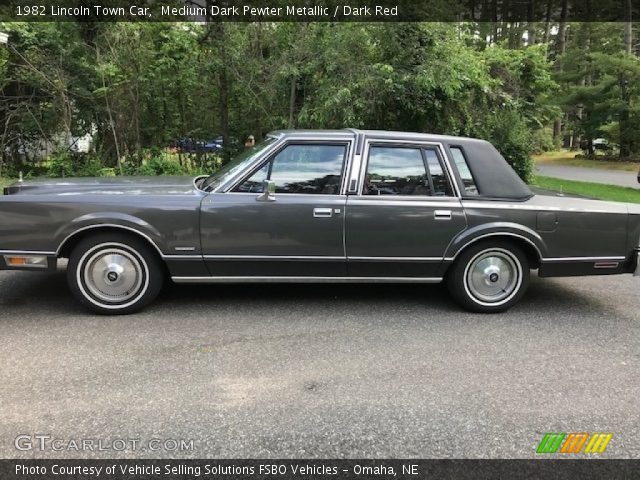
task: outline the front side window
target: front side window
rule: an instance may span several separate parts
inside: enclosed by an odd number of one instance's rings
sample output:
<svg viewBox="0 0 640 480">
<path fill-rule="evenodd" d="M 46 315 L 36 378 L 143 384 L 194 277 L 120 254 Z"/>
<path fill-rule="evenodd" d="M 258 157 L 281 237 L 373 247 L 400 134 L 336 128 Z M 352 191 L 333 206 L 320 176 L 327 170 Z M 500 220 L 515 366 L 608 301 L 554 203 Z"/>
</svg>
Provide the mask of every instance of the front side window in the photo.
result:
<svg viewBox="0 0 640 480">
<path fill-rule="evenodd" d="M 456 166 L 464 186 L 464 194 L 471 196 L 475 196 L 479 195 L 479 192 L 472 174 L 469 168 L 466 157 L 460 147 L 451 147 L 450 149 Z"/>
<path fill-rule="evenodd" d="M 274 181 L 276 186 L 276 193 L 315 194 L 323 194 L 334 195 L 339 194 L 343 167 L 348 145 L 310 144 L 292 144 L 288 145 L 237 187 L 234 191 L 262 193 L 262 182 L 266 179 Z"/>
<path fill-rule="evenodd" d="M 209 191 L 221 185 L 248 166 L 265 150 L 276 140 L 269 136 L 266 140 L 246 150 L 219 169 L 213 174 L 206 178 L 200 186 L 201 190 Z"/>
</svg>

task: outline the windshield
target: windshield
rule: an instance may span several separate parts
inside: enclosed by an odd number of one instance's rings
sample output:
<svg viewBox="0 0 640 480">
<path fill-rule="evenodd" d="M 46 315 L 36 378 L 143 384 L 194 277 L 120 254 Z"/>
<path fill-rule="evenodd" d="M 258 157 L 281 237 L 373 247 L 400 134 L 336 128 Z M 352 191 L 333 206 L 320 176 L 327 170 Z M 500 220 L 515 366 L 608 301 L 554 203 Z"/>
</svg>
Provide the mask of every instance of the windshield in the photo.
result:
<svg viewBox="0 0 640 480">
<path fill-rule="evenodd" d="M 210 191 L 222 184 L 238 172 L 242 170 L 248 165 L 254 161 L 255 159 L 261 152 L 275 141 L 274 137 L 269 137 L 262 142 L 246 150 L 234 158 L 228 163 L 224 165 L 203 181 L 200 187 L 203 191 Z"/>
</svg>

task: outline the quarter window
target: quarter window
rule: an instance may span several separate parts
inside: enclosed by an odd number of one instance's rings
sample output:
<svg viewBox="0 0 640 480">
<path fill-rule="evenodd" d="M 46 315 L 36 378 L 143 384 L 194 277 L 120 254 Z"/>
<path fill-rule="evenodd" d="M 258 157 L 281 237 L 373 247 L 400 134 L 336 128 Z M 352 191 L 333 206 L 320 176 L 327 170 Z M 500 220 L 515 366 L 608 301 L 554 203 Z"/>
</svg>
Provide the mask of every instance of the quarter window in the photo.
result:
<svg viewBox="0 0 640 480">
<path fill-rule="evenodd" d="M 452 153 L 454 161 L 464 186 L 464 192 L 466 195 L 475 196 L 479 195 L 479 192 L 472 174 L 469 168 L 467 160 L 461 148 L 457 147 L 451 147 L 450 149 Z"/>
<path fill-rule="evenodd" d="M 274 181 L 276 185 L 276 193 L 315 194 L 327 194 L 332 195 L 339 194 L 343 167 L 347 145 L 307 144 L 290 144 L 283 149 L 257 171 L 237 187 L 234 191 L 262 193 L 262 183 L 266 178 Z"/>
</svg>

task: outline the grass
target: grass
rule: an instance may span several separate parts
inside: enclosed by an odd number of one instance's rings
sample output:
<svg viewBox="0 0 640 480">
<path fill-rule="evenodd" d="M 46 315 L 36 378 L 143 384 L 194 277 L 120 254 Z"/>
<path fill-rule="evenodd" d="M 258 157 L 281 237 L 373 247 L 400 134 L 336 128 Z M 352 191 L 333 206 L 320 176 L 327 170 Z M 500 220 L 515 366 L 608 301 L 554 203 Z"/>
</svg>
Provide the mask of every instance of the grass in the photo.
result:
<svg viewBox="0 0 640 480">
<path fill-rule="evenodd" d="M 555 152 L 547 152 L 543 154 L 533 156 L 535 163 L 539 165 L 559 165 L 603 169 L 621 171 L 637 171 L 640 166 L 639 162 L 622 162 L 603 160 L 595 160 L 579 158 L 574 157 L 580 152 L 574 152 L 563 150 Z"/>
<path fill-rule="evenodd" d="M 2 189 L 6 186 L 14 182 L 15 180 L 3 177 L 0 177 L 0 195 L 2 195 Z"/>
<path fill-rule="evenodd" d="M 536 176 L 532 185 L 537 187 L 569 194 L 574 194 L 596 199 L 634 203 L 640 203 L 640 189 L 602 184 L 598 183 L 574 181 L 542 176 Z"/>
</svg>

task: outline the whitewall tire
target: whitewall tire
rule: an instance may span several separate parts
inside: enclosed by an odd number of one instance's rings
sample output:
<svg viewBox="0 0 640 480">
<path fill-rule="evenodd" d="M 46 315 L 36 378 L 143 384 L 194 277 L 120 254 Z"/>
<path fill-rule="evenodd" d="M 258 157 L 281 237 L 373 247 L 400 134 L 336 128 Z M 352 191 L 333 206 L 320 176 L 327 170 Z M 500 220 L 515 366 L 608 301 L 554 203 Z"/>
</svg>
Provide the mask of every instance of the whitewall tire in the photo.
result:
<svg viewBox="0 0 640 480">
<path fill-rule="evenodd" d="M 484 313 L 493 313 L 505 311 L 517 303 L 524 294 L 528 286 L 530 273 L 529 260 L 519 247 L 508 242 L 493 241 L 479 243 L 468 248 L 460 254 L 447 274 L 447 285 L 454 299 L 467 310 Z"/>
<path fill-rule="evenodd" d="M 84 305 L 95 312 L 102 314 L 127 314 L 136 312 L 143 308 L 156 298 L 162 287 L 164 276 L 158 255 L 142 240 L 125 234 L 96 234 L 81 240 L 71 253 L 67 269 L 67 279 L 73 295 Z"/>
</svg>

